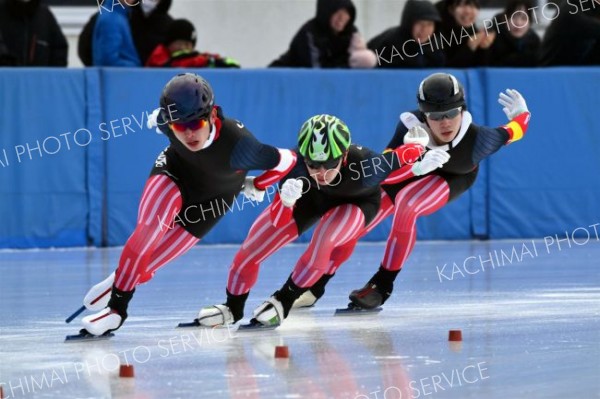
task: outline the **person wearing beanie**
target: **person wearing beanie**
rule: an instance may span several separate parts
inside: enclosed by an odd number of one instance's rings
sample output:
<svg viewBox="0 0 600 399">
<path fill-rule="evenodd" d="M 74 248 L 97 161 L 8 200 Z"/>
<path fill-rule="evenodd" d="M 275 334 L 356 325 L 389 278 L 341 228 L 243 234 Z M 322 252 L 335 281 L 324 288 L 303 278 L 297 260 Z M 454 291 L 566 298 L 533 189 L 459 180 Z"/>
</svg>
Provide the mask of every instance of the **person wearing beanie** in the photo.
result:
<svg viewBox="0 0 600 399">
<path fill-rule="evenodd" d="M 238 62 L 228 57 L 222 57 L 218 54 L 206 53 L 199 53 L 195 48 L 197 37 L 196 31 L 192 23 L 185 19 L 177 19 L 170 24 L 167 29 L 164 42 L 156 47 L 148 59 L 146 66 L 151 67 L 186 67 L 190 68 L 209 67 L 232 68 L 239 68 L 240 66 Z"/>
<path fill-rule="evenodd" d="M 432 45 L 431 41 L 435 31 L 435 24 L 441 21 L 439 13 L 433 4 L 426 0 L 408 0 L 403 11 L 400 25 L 386 30 L 369 41 L 367 47 L 376 53 L 379 68 L 432 68 L 444 66 L 445 58 L 442 50 Z"/>
<path fill-rule="evenodd" d="M 374 53 L 368 49 L 360 33 L 355 25 L 356 9 L 352 0 L 317 0 L 316 16 L 304 24 L 295 35 L 287 51 L 277 59 L 272 62 L 269 67 L 334 68 L 373 68 L 376 64 L 376 58 Z"/>
</svg>

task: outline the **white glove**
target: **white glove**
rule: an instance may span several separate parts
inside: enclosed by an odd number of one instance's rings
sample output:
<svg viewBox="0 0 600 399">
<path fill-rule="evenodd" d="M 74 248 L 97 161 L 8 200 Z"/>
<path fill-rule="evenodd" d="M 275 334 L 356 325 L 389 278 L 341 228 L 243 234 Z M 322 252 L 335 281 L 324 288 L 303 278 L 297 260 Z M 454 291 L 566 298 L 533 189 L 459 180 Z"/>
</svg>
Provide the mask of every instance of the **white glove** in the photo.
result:
<svg viewBox="0 0 600 399">
<path fill-rule="evenodd" d="M 407 134 L 404 136 L 403 143 L 406 144 L 418 144 L 425 148 L 429 142 L 429 136 L 426 130 L 419 126 L 414 126 L 409 129 Z"/>
<path fill-rule="evenodd" d="M 302 195 L 303 182 L 299 179 L 287 179 L 283 184 L 280 191 L 280 197 L 284 206 L 289 207 L 293 207 L 296 202 Z"/>
<path fill-rule="evenodd" d="M 260 190 L 256 188 L 253 182 L 255 178 L 254 176 L 247 176 L 244 183 L 243 194 L 246 198 L 252 201 L 261 202 L 264 200 L 265 190 Z"/>
<path fill-rule="evenodd" d="M 528 109 L 525 100 L 519 92 L 513 89 L 506 89 L 506 93 L 500 92 L 498 102 L 504 107 L 503 110 L 509 120 L 510 120 L 524 112 L 528 112 Z"/>
<path fill-rule="evenodd" d="M 450 159 L 450 155 L 446 151 L 439 149 L 434 149 L 425 153 L 422 160 L 415 163 L 412 168 L 412 171 L 415 176 L 419 176 L 424 175 L 438 168 L 440 168 Z"/>
</svg>

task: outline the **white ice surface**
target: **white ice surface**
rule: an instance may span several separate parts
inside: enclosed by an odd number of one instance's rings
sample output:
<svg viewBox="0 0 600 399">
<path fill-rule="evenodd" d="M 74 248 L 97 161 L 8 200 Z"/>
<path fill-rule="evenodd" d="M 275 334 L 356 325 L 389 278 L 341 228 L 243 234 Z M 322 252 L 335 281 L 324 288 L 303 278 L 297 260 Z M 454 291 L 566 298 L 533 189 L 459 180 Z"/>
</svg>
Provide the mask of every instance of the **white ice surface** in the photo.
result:
<svg viewBox="0 0 600 399">
<path fill-rule="evenodd" d="M 587 244 L 546 248 L 543 241 L 508 241 L 419 243 L 396 282 L 394 294 L 378 315 L 332 317 L 335 308 L 346 306 L 348 292 L 363 285 L 378 267 L 384 248 L 382 244 L 362 244 L 329 284 L 325 295 L 315 308 L 293 312 L 281 328 L 273 331 L 183 330 L 173 328 L 179 322 L 192 320 L 202 306 L 224 302 L 228 266 L 236 250 L 235 246 L 198 246 L 157 273 L 152 281 L 139 287 L 129 309 L 130 318 L 111 341 L 64 344 L 64 336 L 78 332 L 80 317 L 68 326 L 63 320 L 80 306 L 86 290 L 111 272 L 119 258 L 120 249 L 80 249 L 65 251 L 0 251 L 0 382 L 7 398 L 395 398 L 600 398 L 600 242 L 590 240 Z M 265 262 L 246 306 L 246 316 L 284 282 L 305 246 L 289 246 Z M 135 366 L 135 379 L 118 378 L 118 363 L 128 361 Z M 288 345 L 290 360 L 274 360 L 274 346 Z M 462 329 L 463 342 L 452 346 L 448 341 L 449 329 Z"/>
</svg>

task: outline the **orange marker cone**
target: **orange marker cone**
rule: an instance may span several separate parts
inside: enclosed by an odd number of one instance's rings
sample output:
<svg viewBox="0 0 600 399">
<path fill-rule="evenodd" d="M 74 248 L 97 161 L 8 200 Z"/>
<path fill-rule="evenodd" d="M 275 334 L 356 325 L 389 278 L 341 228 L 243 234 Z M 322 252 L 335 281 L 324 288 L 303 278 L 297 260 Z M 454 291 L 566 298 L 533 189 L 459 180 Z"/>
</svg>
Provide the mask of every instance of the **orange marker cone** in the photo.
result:
<svg viewBox="0 0 600 399">
<path fill-rule="evenodd" d="M 462 341 L 462 334 L 461 330 L 450 330 L 449 333 L 449 341 Z"/>
<path fill-rule="evenodd" d="M 133 365 L 130 365 L 126 364 L 120 366 L 119 376 L 123 378 L 133 378 L 134 376 L 134 369 Z"/>
<path fill-rule="evenodd" d="M 289 358 L 289 350 L 287 346 L 276 346 L 275 349 L 275 358 Z"/>
</svg>

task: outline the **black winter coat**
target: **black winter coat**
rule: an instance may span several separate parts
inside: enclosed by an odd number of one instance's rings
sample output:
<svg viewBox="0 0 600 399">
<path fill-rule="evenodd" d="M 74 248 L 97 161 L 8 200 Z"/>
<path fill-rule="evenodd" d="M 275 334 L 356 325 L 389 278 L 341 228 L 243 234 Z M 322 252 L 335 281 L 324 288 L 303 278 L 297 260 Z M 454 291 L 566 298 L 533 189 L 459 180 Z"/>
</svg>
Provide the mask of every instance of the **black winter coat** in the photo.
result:
<svg viewBox="0 0 600 399">
<path fill-rule="evenodd" d="M 356 13 L 355 7 L 351 0 L 318 0 L 316 17 L 310 20 L 303 25 L 294 37 L 287 52 L 278 59 L 272 62 L 269 66 L 274 67 L 340 68 L 349 68 L 349 49 L 352 37 L 357 30 L 354 24 Z M 332 15 L 338 10 L 343 8 L 347 9 L 351 18 L 343 31 L 338 34 L 332 32 L 329 21 Z"/>
<path fill-rule="evenodd" d="M 54 16 L 48 7 L 40 4 L 40 0 L 32 0 L 26 3 L 14 0 L 8 0 L 0 5 L 0 34 L 4 43 L 4 50 L 0 50 L 5 53 L 0 56 L 3 64 L 23 66 L 67 66 L 68 52 L 68 44 Z"/>
<path fill-rule="evenodd" d="M 415 23 L 420 20 L 427 20 L 436 22 L 440 20 L 439 14 L 433 4 L 428 1 L 420 0 L 409 0 L 406 4 L 402 14 L 400 26 L 390 28 L 373 38 L 367 43 L 367 47 L 376 53 L 378 60 L 378 67 L 383 68 L 430 68 L 441 67 L 444 65 L 445 59 L 443 51 L 436 48 L 434 43 L 419 45 L 412 37 L 412 28 Z"/>
<path fill-rule="evenodd" d="M 161 0 L 155 9 L 147 16 L 143 13 L 140 0 L 138 5 L 134 7 L 132 11 L 130 24 L 134 43 L 140 57 L 143 66 L 156 47 L 164 42 L 166 32 L 173 19 L 168 13 L 173 0 Z"/>
<path fill-rule="evenodd" d="M 521 38 L 517 38 L 511 35 L 506 24 L 500 26 L 499 32 L 490 49 L 488 60 L 488 65 L 493 66 L 520 67 L 532 67 L 537 66 L 541 40 L 537 34 L 530 28 L 528 32 Z M 495 18 L 498 20 L 503 16 L 498 14 Z"/>
<path fill-rule="evenodd" d="M 592 0 L 590 2 L 564 1 L 560 4 L 559 14 L 551 23 L 545 33 L 540 52 L 540 66 L 600 65 L 600 19 L 600 4 Z"/>
</svg>

